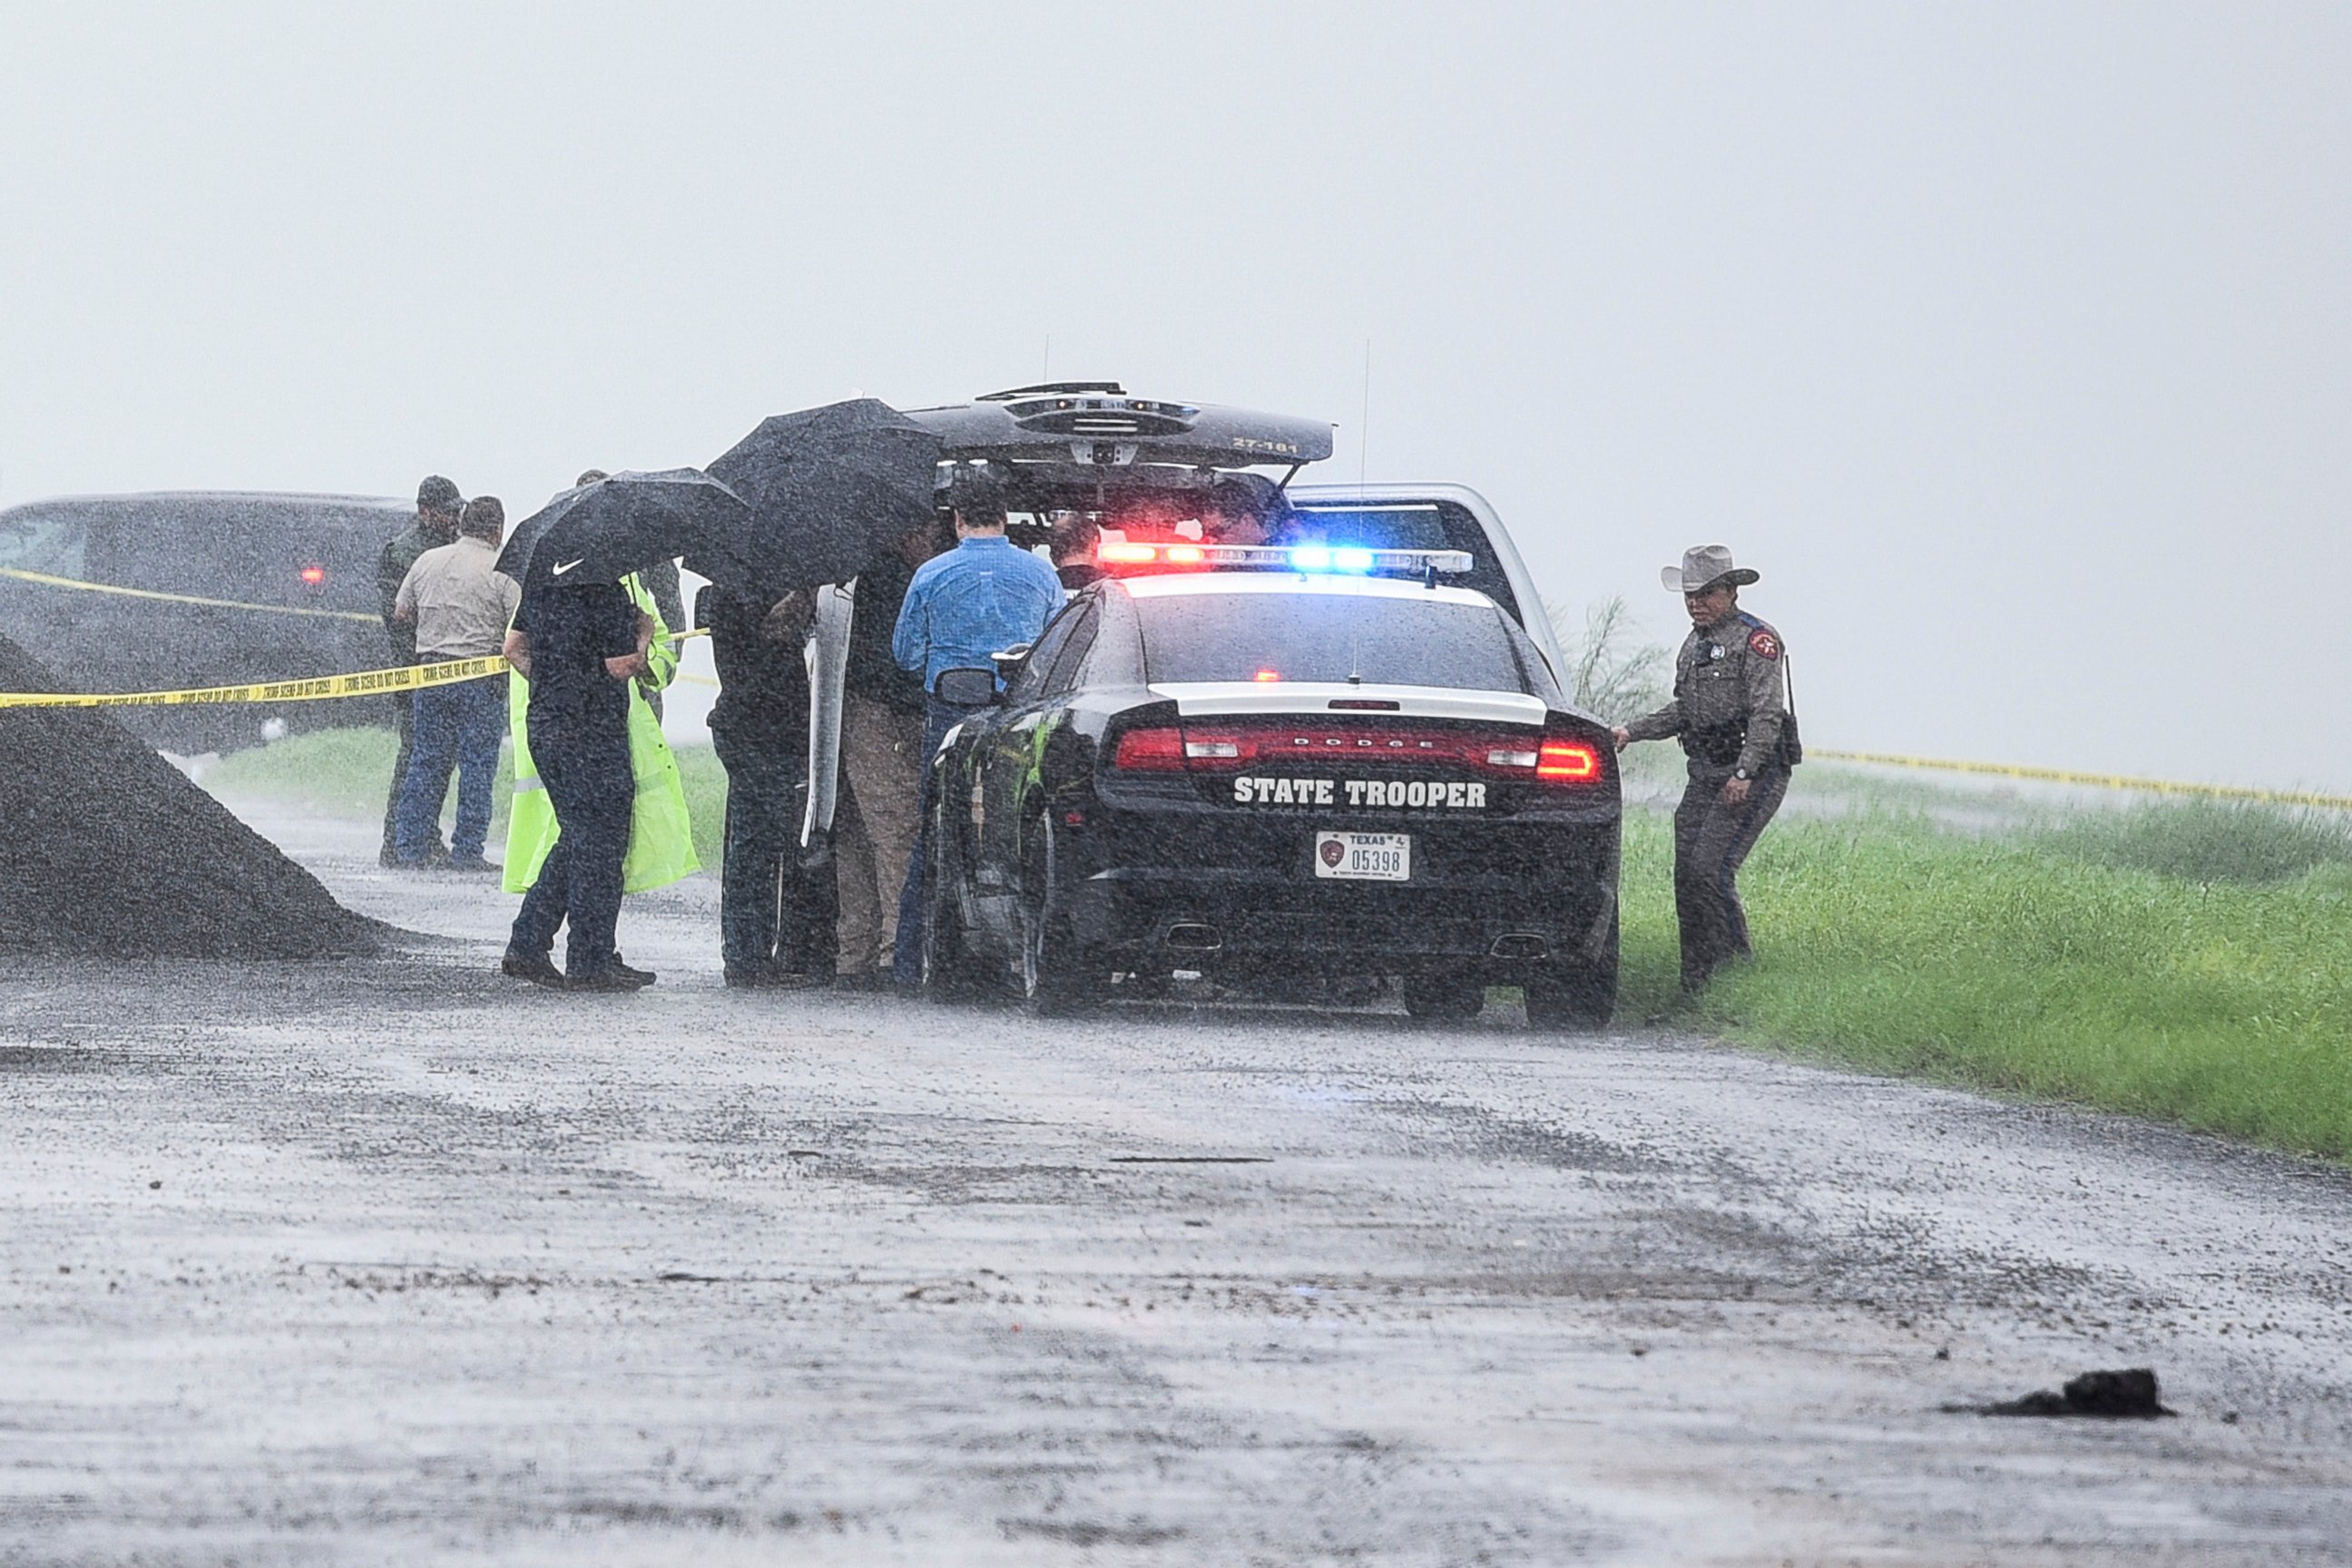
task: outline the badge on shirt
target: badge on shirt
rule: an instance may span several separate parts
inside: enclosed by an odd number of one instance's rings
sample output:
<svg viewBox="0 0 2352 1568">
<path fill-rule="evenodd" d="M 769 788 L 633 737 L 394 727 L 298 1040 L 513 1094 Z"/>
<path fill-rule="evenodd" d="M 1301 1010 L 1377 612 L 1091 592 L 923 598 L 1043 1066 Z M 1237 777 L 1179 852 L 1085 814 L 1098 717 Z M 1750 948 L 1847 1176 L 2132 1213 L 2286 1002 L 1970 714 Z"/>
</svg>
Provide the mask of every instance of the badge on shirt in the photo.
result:
<svg viewBox="0 0 2352 1568">
<path fill-rule="evenodd" d="M 1770 631 L 1761 628 L 1751 631 L 1748 645 L 1753 653 L 1766 659 L 1776 659 L 1780 657 L 1780 646 L 1775 637 Z"/>
</svg>

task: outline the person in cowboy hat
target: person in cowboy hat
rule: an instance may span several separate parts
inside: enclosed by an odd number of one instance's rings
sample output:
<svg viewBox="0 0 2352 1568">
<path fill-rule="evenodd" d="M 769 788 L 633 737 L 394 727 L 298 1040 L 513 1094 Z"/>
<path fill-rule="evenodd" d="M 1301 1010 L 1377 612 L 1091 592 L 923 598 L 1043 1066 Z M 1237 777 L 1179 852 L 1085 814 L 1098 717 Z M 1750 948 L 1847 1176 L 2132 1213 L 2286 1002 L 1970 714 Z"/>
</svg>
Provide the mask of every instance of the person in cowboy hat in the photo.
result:
<svg viewBox="0 0 2352 1568">
<path fill-rule="evenodd" d="M 1663 568 L 1664 586 L 1682 594 L 1693 629 L 1677 652 L 1673 700 L 1612 731 L 1619 751 L 1634 742 L 1678 737 L 1686 754 L 1688 784 L 1675 815 L 1675 889 L 1681 947 L 1681 984 L 1686 994 L 1701 989 L 1717 967 L 1750 952 L 1748 930 L 1735 880 L 1741 865 L 1786 795 L 1790 768 L 1801 756 L 1787 697 L 1785 649 L 1777 629 L 1738 607 L 1738 588 L 1759 580 L 1756 571 L 1737 566 L 1728 547 L 1713 543 L 1687 549 L 1680 565 Z"/>
</svg>

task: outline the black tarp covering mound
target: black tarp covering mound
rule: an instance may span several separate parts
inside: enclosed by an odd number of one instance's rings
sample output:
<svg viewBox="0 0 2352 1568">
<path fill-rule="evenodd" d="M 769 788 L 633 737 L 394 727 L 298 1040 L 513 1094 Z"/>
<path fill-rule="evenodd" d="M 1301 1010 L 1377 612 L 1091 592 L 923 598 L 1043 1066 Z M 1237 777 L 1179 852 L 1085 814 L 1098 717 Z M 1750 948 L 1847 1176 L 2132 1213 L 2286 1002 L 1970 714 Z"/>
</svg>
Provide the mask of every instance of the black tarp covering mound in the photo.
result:
<svg viewBox="0 0 2352 1568">
<path fill-rule="evenodd" d="M 296 958 L 368 951 L 375 945 L 373 924 L 344 910 L 310 874 L 247 826 L 101 710 L 0 709 L 0 950 L 118 957 Z M 0 691 L 67 690 L 43 665 L 0 637 Z"/>
</svg>

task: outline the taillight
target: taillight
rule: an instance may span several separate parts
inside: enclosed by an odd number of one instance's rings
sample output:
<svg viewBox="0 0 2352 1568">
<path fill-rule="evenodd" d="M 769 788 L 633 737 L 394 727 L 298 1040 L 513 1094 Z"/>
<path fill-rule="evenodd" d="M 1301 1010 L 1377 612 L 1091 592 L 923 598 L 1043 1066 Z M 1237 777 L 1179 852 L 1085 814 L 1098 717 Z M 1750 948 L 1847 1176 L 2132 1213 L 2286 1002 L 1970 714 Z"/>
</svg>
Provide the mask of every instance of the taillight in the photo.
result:
<svg viewBox="0 0 2352 1568">
<path fill-rule="evenodd" d="M 300 581 L 309 586 L 318 586 L 324 583 L 326 576 L 323 567 L 310 563 L 300 568 L 299 574 Z"/>
<path fill-rule="evenodd" d="M 1172 726 L 1131 729 L 1119 735 L 1114 751 L 1112 765 L 1115 769 L 1134 772 L 1182 772 L 1185 767 L 1185 747 L 1181 730 Z"/>
<path fill-rule="evenodd" d="M 1541 744 L 1535 760 L 1535 774 L 1539 781 L 1557 785 L 1570 785 L 1594 782 L 1601 777 L 1602 763 L 1599 748 L 1591 742 L 1548 737 Z"/>
</svg>

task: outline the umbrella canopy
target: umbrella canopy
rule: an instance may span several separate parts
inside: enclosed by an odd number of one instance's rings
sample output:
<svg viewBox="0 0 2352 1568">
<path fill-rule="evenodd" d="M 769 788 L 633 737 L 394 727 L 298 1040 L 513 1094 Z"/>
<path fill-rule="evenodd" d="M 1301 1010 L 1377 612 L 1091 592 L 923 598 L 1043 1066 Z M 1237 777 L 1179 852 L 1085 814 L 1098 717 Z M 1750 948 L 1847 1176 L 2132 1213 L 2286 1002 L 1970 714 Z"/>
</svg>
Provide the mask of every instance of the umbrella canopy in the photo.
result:
<svg viewBox="0 0 2352 1568">
<path fill-rule="evenodd" d="M 702 554 L 725 559 L 730 539 L 746 526 L 751 510 L 729 487 L 698 469 L 679 468 L 650 472 L 625 472 L 561 493 L 513 530 L 500 553 L 496 568 L 529 588 L 546 582 L 609 582 L 679 554 Z"/>
<path fill-rule="evenodd" d="M 768 418 L 708 468 L 750 503 L 751 516 L 744 535 L 708 560 L 688 550 L 687 565 L 712 579 L 764 597 L 854 577 L 879 552 L 932 516 L 935 468 L 943 453 L 940 437 L 876 399 L 857 399 Z M 738 562 L 753 567 L 748 581 L 730 575 Z"/>
</svg>

